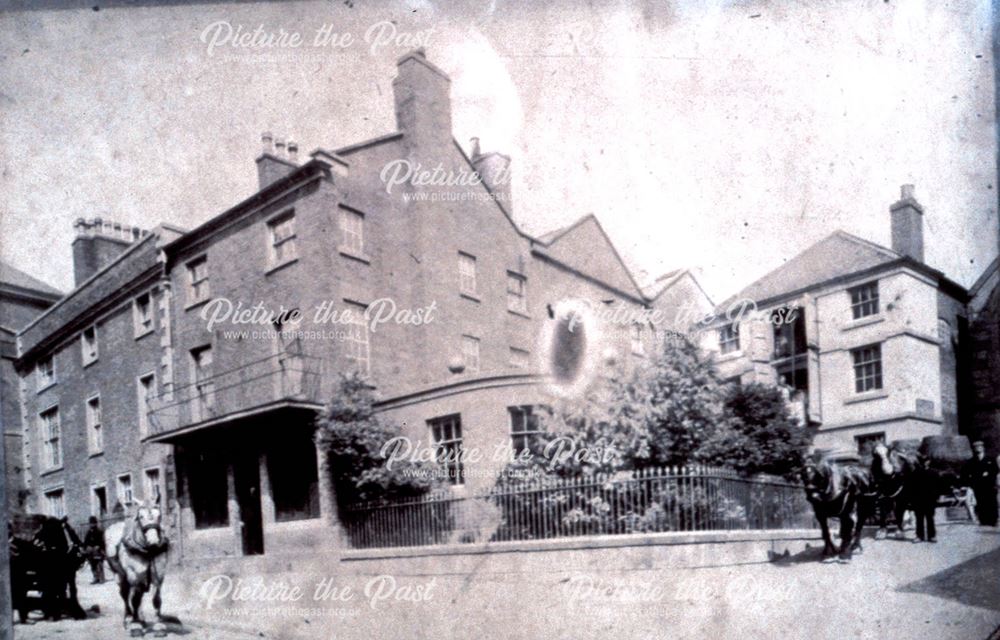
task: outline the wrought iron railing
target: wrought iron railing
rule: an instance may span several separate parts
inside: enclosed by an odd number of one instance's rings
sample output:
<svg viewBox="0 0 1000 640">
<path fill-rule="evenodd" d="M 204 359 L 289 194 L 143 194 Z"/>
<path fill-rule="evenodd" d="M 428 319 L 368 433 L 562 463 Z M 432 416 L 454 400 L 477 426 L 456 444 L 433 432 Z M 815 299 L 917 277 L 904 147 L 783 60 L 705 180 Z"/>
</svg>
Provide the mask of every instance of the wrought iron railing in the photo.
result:
<svg viewBox="0 0 1000 640">
<path fill-rule="evenodd" d="M 800 485 L 779 478 L 761 475 L 746 478 L 730 470 L 702 467 L 651 469 L 579 479 L 539 479 L 515 483 L 501 483 L 490 491 L 463 498 L 446 491 L 414 499 L 357 504 L 341 509 L 341 520 L 353 548 L 403 547 L 452 543 L 493 542 L 546 539 L 590 535 L 624 535 L 636 533 L 792 529 L 816 527 L 811 508 Z"/>
<path fill-rule="evenodd" d="M 287 400 L 319 404 L 323 401 L 321 386 L 322 379 L 321 362 L 319 358 L 297 354 L 282 353 L 259 359 L 180 387 L 149 399 L 149 419 L 150 435 L 162 434 L 176 429 Z"/>
</svg>

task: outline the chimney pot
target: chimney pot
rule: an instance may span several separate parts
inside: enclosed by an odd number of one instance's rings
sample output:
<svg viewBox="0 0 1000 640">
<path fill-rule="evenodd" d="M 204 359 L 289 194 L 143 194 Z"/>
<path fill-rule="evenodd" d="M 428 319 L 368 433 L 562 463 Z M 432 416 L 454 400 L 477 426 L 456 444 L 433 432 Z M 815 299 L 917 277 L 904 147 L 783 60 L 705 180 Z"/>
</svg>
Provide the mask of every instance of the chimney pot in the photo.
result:
<svg viewBox="0 0 1000 640">
<path fill-rule="evenodd" d="M 293 162 L 297 160 L 298 146 L 297 142 L 289 139 L 287 146 L 288 158 Z"/>
<path fill-rule="evenodd" d="M 481 154 L 480 143 L 479 137 L 473 137 L 470 139 L 471 143 L 471 158 L 474 162 Z"/>
<path fill-rule="evenodd" d="M 285 142 L 283 138 L 280 137 L 275 140 L 275 152 L 278 157 L 285 157 Z"/>
<path fill-rule="evenodd" d="M 902 184 L 901 187 L 901 199 L 905 200 L 908 199 L 914 199 L 914 184 Z"/>
<path fill-rule="evenodd" d="M 269 132 L 264 132 L 261 136 L 261 140 L 263 149 L 263 153 L 273 153 L 273 135 Z"/>
</svg>

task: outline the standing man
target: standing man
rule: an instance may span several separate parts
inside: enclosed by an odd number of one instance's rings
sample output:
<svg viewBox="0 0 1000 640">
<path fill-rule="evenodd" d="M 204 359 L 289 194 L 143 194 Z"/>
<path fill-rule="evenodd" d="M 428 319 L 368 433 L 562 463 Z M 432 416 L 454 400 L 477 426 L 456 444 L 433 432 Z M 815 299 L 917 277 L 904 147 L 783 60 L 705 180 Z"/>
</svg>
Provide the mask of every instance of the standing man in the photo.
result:
<svg viewBox="0 0 1000 640">
<path fill-rule="evenodd" d="M 92 584 L 101 584 L 105 581 L 104 572 L 104 532 L 99 525 L 96 517 L 92 516 L 89 519 L 89 527 L 85 535 L 83 546 L 92 572 L 93 580 Z"/>
<path fill-rule="evenodd" d="M 976 501 L 976 511 L 980 524 L 990 526 L 997 526 L 998 515 L 997 488 L 998 466 L 996 461 L 986 456 L 984 442 L 980 440 L 973 443 L 973 458 L 964 465 L 963 472 L 964 480 L 973 490 Z"/>
</svg>

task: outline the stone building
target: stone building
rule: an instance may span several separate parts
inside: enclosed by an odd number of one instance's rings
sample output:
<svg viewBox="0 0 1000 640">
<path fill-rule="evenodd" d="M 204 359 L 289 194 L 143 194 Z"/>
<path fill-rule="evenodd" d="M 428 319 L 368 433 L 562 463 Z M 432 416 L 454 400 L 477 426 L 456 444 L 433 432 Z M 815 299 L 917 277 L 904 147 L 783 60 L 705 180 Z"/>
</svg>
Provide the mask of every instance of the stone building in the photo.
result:
<svg viewBox="0 0 1000 640">
<path fill-rule="evenodd" d="M 6 469 L 6 492 L 8 513 L 24 511 L 26 496 L 23 480 L 22 440 L 23 428 L 19 397 L 19 378 L 13 364 L 17 357 L 16 340 L 17 330 L 60 298 L 62 294 L 54 288 L 5 263 L 0 263 L 0 412 L 0 425 L 3 429 Z"/>
<path fill-rule="evenodd" d="M 563 229 L 535 239 L 513 222 L 507 156 L 464 151 L 451 135 L 450 78 L 417 51 L 400 58 L 393 87 L 397 132 L 335 150 L 318 149 L 301 160 L 295 143 L 265 133 L 257 163 L 258 192 L 188 232 L 165 225 L 146 231 L 119 228 L 102 221 L 81 221 L 74 253 L 77 288 L 19 333 L 21 386 L 28 479 L 42 509 L 67 512 L 73 520 L 137 500 L 163 500 L 179 554 L 188 559 L 305 552 L 329 545 L 338 524 L 329 473 L 312 440 L 315 416 L 335 392 L 338 372 L 358 370 L 370 376 L 380 398 L 379 409 L 414 441 L 437 450 L 495 450 L 498 444 L 515 443 L 532 429 L 531 409 L 609 366 L 629 367 L 648 355 L 662 336 L 647 313 L 671 309 L 683 297 L 697 308 L 711 308 L 690 272 L 678 272 L 644 293 L 592 214 Z M 445 469 L 456 494 L 490 486 L 503 460 L 486 460 L 481 466 Z M 568 340 L 576 346 L 572 363 L 556 347 Z M 574 331 L 567 331 L 567 317 L 580 320 Z"/>
<path fill-rule="evenodd" d="M 912 440 L 928 435 L 965 433 L 970 427 L 971 409 L 967 383 L 969 338 L 968 291 L 924 262 L 923 208 L 915 199 L 912 186 L 903 186 L 901 199 L 890 207 L 891 249 L 840 231 L 826 237 L 720 305 L 704 334 L 703 345 L 715 351 L 720 375 L 735 382 L 763 381 L 787 386 L 803 420 L 816 429 L 816 448 L 863 450 L 877 441 Z"/>
</svg>

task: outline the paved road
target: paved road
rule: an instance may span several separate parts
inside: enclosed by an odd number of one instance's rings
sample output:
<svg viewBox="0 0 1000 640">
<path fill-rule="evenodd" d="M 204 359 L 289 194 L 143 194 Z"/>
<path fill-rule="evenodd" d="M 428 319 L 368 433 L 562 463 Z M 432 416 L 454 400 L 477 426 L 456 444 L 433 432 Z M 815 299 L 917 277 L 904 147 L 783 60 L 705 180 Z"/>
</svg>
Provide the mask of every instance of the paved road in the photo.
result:
<svg viewBox="0 0 1000 640">
<path fill-rule="evenodd" d="M 322 576 L 267 576 L 271 592 L 266 601 L 225 602 L 206 612 L 205 589 L 200 594 L 176 574 L 170 577 L 165 594 L 165 611 L 178 613 L 186 624 L 172 627 L 172 633 L 196 640 L 236 640 L 247 637 L 344 639 L 395 638 L 547 638 L 582 640 L 592 638 L 653 638 L 767 640 L 918 639 L 986 640 L 1000 625 L 1000 530 L 966 525 L 943 526 L 938 544 L 914 544 L 905 540 L 867 541 L 865 553 L 848 565 L 818 563 L 815 549 L 795 549 L 789 558 L 678 569 L 654 565 L 639 567 L 576 567 L 555 563 L 547 573 L 493 570 L 443 575 L 339 575 L 332 579 L 322 601 L 312 600 Z M 85 607 L 99 602 L 103 614 L 85 622 L 62 621 L 15 628 L 16 638 L 125 638 L 119 622 L 120 607 L 112 586 L 89 587 L 81 573 L 81 601 Z M 306 596 L 295 603 L 281 600 L 297 584 Z M 248 629 L 246 634 L 214 628 L 219 622 Z"/>
</svg>

